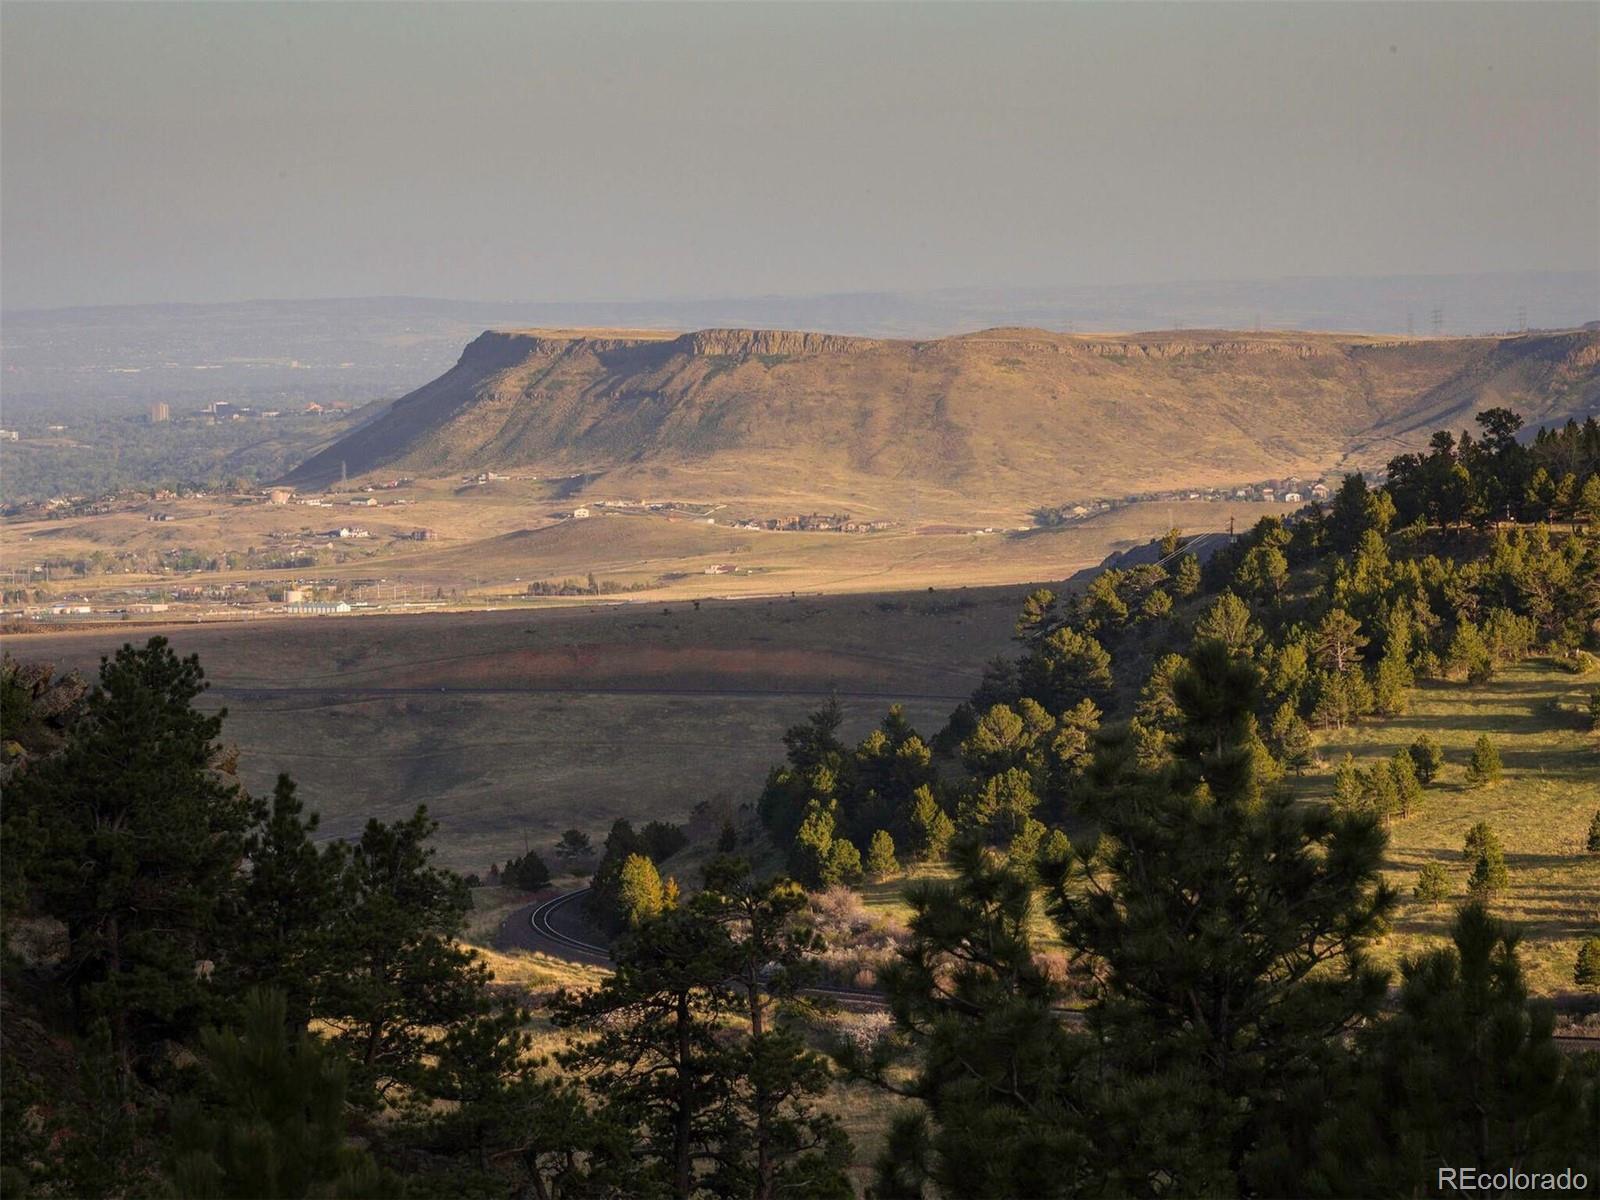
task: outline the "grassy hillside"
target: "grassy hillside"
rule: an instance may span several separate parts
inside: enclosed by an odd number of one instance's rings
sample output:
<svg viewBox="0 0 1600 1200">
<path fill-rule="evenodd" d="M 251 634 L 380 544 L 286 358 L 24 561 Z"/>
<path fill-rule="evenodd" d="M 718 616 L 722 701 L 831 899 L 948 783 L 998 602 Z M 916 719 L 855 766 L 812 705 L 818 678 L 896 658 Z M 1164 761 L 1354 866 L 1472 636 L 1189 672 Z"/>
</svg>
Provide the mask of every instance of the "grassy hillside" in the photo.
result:
<svg viewBox="0 0 1600 1200">
<path fill-rule="evenodd" d="M 1523 957 L 1533 987 L 1541 992 L 1569 990 L 1579 943 L 1600 931 L 1600 856 L 1584 853 L 1584 841 L 1592 814 L 1600 807 L 1600 736 L 1585 732 L 1587 695 L 1600 681 L 1594 674 L 1576 678 L 1540 659 L 1507 669 L 1489 682 L 1477 685 L 1422 682 L 1406 715 L 1328 735 L 1321 748 L 1329 770 L 1307 778 L 1306 794 L 1324 797 L 1331 789 L 1332 768 L 1348 751 L 1362 767 L 1388 757 L 1426 731 L 1443 745 L 1448 763 L 1414 814 L 1392 822 L 1387 875 L 1404 896 L 1400 917 L 1380 951 L 1389 963 L 1445 937 L 1457 902 L 1464 898 L 1470 865 L 1462 861 L 1462 842 L 1470 825 L 1488 820 L 1504 844 L 1511 885 L 1495 909 L 1525 929 Z M 1466 766 L 1476 737 L 1486 733 L 1496 743 L 1505 766 L 1499 783 L 1474 790 L 1466 780 Z M 1427 862 L 1442 862 L 1451 873 L 1452 903 L 1423 905 L 1410 896 L 1419 870 Z"/>
<path fill-rule="evenodd" d="M 380 418 L 301 465 L 290 479 L 310 484 L 378 469 L 424 474 L 518 466 L 549 472 L 593 472 L 596 495 L 653 496 L 671 492 L 779 501 L 823 498 L 861 513 L 903 511 L 923 499 L 962 497 L 975 516 L 1015 514 L 1042 500 L 1330 470 L 1354 451 L 1377 463 L 1441 420 L 1460 422 L 1485 405 L 1511 400 L 1534 421 L 1592 408 L 1600 398 L 1599 333 L 1419 341 L 1330 335 L 1187 332 L 1113 336 L 1074 336 L 1029 329 L 999 329 L 931 341 L 894 341 L 768 331 L 713 330 L 683 335 L 568 331 L 492 332 L 475 340 L 452 371 L 397 402 Z"/>
</svg>

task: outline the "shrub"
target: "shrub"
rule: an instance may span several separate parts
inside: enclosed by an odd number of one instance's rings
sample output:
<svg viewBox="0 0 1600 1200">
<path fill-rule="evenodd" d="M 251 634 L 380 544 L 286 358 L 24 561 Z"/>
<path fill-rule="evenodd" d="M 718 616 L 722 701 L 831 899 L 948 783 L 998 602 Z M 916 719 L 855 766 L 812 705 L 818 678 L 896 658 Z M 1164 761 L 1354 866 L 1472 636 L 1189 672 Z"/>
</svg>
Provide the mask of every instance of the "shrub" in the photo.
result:
<svg viewBox="0 0 1600 1200">
<path fill-rule="evenodd" d="M 1589 853 L 1600 853 L 1600 810 L 1597 810 L 1592 817 L 1587 834 L 1586 848 Z"/>
</svg>

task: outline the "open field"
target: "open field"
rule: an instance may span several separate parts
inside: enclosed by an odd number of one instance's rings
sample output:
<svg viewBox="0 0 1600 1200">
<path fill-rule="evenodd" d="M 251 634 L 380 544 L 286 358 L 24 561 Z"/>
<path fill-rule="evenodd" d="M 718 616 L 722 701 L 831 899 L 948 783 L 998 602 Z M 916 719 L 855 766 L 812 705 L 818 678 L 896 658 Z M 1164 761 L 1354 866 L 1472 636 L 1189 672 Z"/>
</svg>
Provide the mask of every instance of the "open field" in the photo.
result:
<svg viewBox="0 0 1600 1200">
<path fill-rule="evenodd" d="M 845 735 L 859 738 L 897 700 L 930 736 L 977 679 L 985 660 L 1006 649 L 1023 588 L 947 592 L 687 604 L 587 606 L 515 612 L 108 628 L 6 638 L 7 652 L 92 672 L 102 654 L 157 630 L 170 637 L 178 653 L 198 653 L 214 686 L 206 701 L 229 707 L 225 737 L 240 746 L 242 775 L 251 790 L 266 790 L 280 769 L 293 774 L 330 837 L 354 835 L 369 816 L 395 817 L 423 802 L 440 819 L 440 859 L 464 870 L 480 870 L 531 845 L 542 850 L 573 825 L 600 839 L 616 817 L 683 819 L 700 800 L 754 801 L 769 767 L 783 757 L 781 733 L 837 689 L 846 712 Z"/>
<path fill-rule="evenodd" d="M 385 493 L 383 507 L 307 507 L 214 497 L 145 503 L 95 515 L 7 521 L 0 528 L 0 567 L 39 588 L 42 597 L 80 597 L 105 603 L 116 593 L 241 585 L 260 591 L 256 604 L 286 581 L 301 581 L 348 599 L 357 580 L 410 587 L 412 599 L 467 605 L 523 595 L 531 582 L 596 579 L 599 584 L 641 589 L 627 595 L 647 599 L 764 595 L 782 592 L 866 592 L 928 587 L 985 586 L 1064 578 L 1113 552 L 1152 539 L 1175 523 L 1190 532 L 1247 527 L 1263 515 L 1287 513 L 1297 505 L 1243 501 L 1136 502 L 1051 529 L 1002 529 L 982 534 L 955 513 L 928 513 L 876 533 L 782 532 L 733 528 L 727 507 L 704 502 L 719 523 L 636 511 L 562 520 L 545 484 L 513 480 L 456 492 L 440 480 Z M 91 563 L 87 577 L 57 570 L 48 582 L 36 565 L 77 561 Z M 215 566 L 183 572 L 156 569 L 184 552 Z M 310 533 L 354 525 L 367 530 L 367 538 L 312 537 Z M 411 540 L 418 529 L 431 530 L 434 540 Z M 255 561 L 302 564 L 249 566 Z"/>
<path fill-rule="evenodd" d="M 1455 902 L 1464 898 L 1469 865 L 1461 859 L 1465 831 L 1477 820 L 1488 820 L 1503 841 L 1510 878 L 1510 889 L 1494 904 L 1498 913 L 1524 928 L 1523 960 L 1535 992 L 1569 991 L 1579 941 L 1600 931 L 1600 855 L 1584 854 L 1584 840 L 1592 814 L 1600 807 L 1600 737 L 1586 732 L 1582 706 L 1600 677 L 1574 677 L 1538 659 L 1503 671 L 1484 685 L 1425 683 L 1415 691 L 1409 714 L 1328 736 L 1319 747 L 1328 767 L 1320 776 L 1307 776 L 1306 794 L 1325 796 L 1331 788 L 1331 770 L 1347 751 L 1363 766 L 1390 755 L 1425 730 L 1443 745 L 1448 763 L 1413 815 L 1393 823 L 1387 875 L 1402 892 L 1403 905 L 1393 933 L 1378 950 L 1388 964 L 1446 938 L 1454 903 L 1431 907 L 1418 903 L 1410 893 L 1422 864 L 1438 860 L 1450 870 Z M 1499 748 L 1505 773 L 1497 785 L 1469 789 L 1464 776 L 1474 740 L 1486 732 Z"/>
</svg>

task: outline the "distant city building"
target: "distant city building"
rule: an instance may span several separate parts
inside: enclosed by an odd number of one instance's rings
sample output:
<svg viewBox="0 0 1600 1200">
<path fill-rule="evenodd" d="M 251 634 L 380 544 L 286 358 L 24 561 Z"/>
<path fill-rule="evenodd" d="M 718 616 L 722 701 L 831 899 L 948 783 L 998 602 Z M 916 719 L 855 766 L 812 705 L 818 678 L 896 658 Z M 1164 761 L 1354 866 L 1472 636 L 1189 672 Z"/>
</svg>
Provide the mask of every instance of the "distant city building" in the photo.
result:
<svg viewBox="0 0 1600 1200">
<path fill-rule="evenodd" d="M 289 604 L 298 604 L 306 602 L 307 595 L 305 589 L 299 588 L 287 588 L 283 591 L 282 598 L 283 602 Z"/>
<path fill-rule="evenodd" d="M 148 418 L 151 424 L 170 422 L 170 410 L 168 404 L 164 402 L 156 402 L 149 405 Z"/>
</svg>

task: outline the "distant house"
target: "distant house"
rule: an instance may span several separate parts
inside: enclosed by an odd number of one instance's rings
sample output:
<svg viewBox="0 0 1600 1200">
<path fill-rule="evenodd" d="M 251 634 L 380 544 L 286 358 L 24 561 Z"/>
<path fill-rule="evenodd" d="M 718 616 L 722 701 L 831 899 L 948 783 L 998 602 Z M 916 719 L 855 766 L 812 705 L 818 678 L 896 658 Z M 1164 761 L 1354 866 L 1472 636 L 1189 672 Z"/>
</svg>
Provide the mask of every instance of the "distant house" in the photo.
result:
<svg viewBox="0 0 1600 1200">
<path fill-rule="evenodd" d="M 573 510 L 571 515 L 573 519 L 584 519 L 591 517 L 591 510 L 587 507 L 580 507 Z"/>
<path fill-rule="evenodd" d="M 1329 488 L 1324 484 L 1319 482 L 1313 485 L 1310 490 L 1310 494 L 1313 499 L 1318 501 L 1325 500 L 1330 496 Z"/>
<path fill-rule="evenodd" d="M 1267 487 L 1261 489 L 1261 496 L 1263 501 L 1269 502 L 1273 502 L 1276 494 L 1273 488 Z"/>
<path fill-rule="evenodd" d="M 371 507 L 377 506 L 377 500 L 370 496 L 360 496 L 348 501 L 352 506 Z"/>
<path fill-rule="evenodd" d="M 333 602 L 323 601 L 321 602 L 307 602 L 286 604 L 286 611 L 293 614 L 306 615 L 317 615 L 344 614 L 352 611 L 351 607 L 346 601 L 339 601 Z"/>
<path fill-rule="evenodd" d="M 272 505 L 288 505 L 294 494 L 294 488 L 279 487 L 268 490 L 268 499 Z"/>
<path fill-rule="evenodd" d="M 1298 492 L 1291 491 L 1284 495 L 1283 500 L 1288 503 L 1300 503 L 1302 500 L 1302 495 Z"/>
</svg>

